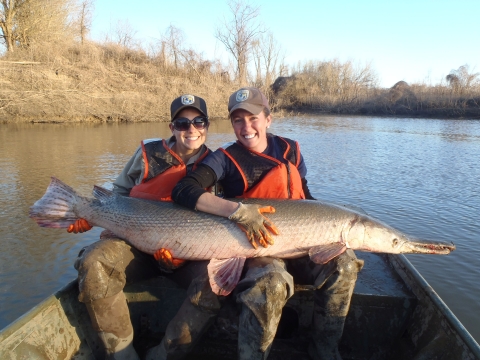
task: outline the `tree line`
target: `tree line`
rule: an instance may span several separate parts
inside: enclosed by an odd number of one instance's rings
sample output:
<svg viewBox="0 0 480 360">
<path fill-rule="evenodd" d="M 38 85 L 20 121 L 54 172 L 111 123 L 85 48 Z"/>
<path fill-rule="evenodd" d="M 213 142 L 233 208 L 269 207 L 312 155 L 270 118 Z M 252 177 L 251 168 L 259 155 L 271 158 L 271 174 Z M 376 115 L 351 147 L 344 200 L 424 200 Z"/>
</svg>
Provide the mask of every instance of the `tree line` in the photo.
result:
<svg viewBox="0 0 480 360">
<path fill-rule="evenodd" d="M 206 96 L 214 104 L 224 102 L 224 96 L 239 86 L 253 85 L 262 89 L 270 99 L 276 111 L 320 111 L 330 113 L 404 115 L 429 116 L 428 110 L 434 110 L 431 115 L 461 116 L 480 111 L 480 75 L 470 70 L 467 64 L 453 70 L 438 85 L 396 83 L 391 89 L 380 89 L 377 72 L 368 64 L 356 64 L 352 61 L 328 60 L 306 60 L 290 66 L 285 63 L 285 51 L 261 20 L 260 7 L 252 5 L 244 0 L 229 0 L 227 12 L 212 35 L 224 46 L 229 55 L 229 62 L 225 64 L 218 59 L 208 59 L 199 51 L 186 45 L 186 36 L 182 29 L 169 25 L 158 39 L 148 44 L 142 44 L 136 37 L 136 31 L 127 20 L 119 20 L 101 42 L 88 40 L 95 6 L 94 0 L 0 0 L 0 42 L 4 48 L 3 60 L 11 62 L 29 60 L 43 64 L 44 68 L 30 68 L 30 73 L 24 69 L 0 68 L 0 73 L 18 84 L 13 90 L 43 91 L 44 102 L 29 112 L 44 111 L 47 102 L 45 90 L 82 91 L 96 109 L 94 113 L 100 113 L 118 100 L 104 101 L 106 97 L 123 99 L 122 109 L 138 109 L 133 98 L 144 99 L 158 93 L 162 88 L 166 95 L 171 91 L 192 92 Z M 25 107 L 9 93 L 0 100 L 0 112 L 18 115 Z M 149 111 L 137 115 L 134 110 L 124 118 L 146 120 Z M 127 96 L 124 87 L 133 79 L 129 92 L 137 92 Z M 82 107 L 72 105 L 67 112 L 79 111 Z M 103 84 L 95 74 L 99 72 L 105 74 Z M 156 110 L 164 115 L 167 111 L 161 107 Z M 216 115 L 224 116 L 224 112 L 219 109 Z M 65 76 L 62 83 L 58 81 L 61 75 Z M 56 77 L 47 76 L 53 70 Z M 102 119 L 111 115 L 96 115 Z M 113 118 L 123 117 L 117 113 Z M 137 95 L 143 92 L 149 96 Z"/>
</svg>

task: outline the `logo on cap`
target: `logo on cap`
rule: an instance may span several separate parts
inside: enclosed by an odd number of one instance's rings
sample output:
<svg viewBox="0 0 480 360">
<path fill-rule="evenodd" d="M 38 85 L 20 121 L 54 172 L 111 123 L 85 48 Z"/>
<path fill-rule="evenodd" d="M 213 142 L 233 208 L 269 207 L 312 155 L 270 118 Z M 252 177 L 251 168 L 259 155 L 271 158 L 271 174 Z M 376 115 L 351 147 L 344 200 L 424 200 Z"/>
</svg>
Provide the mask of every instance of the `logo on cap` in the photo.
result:
<svg viewBox="0 0 480 360">
<path fill-rule="evenodd" d="M 238 102 L 242 102 L 248 99 L 249 95 L 249 90 L 239 90 L 236 95 L 236 101 Z"/>
<path fill-rule="evenodd" d="M 184 95 L 181 97 L 181 101 L 183 105 L 190 105 L 194 103 L 195 99 L 193 95 Z"/>
</svg>

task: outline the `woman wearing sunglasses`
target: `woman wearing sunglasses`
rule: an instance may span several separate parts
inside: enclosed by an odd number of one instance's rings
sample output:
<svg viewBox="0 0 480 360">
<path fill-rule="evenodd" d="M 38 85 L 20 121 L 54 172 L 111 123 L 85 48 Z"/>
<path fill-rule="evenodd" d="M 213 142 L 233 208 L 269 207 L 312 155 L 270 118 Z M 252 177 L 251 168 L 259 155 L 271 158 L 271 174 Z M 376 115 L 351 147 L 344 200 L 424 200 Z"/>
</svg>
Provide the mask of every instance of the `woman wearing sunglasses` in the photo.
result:
<svg viewBox="0 0 480 360">
<path fill-rule="evenodd" d="M 203 270 L 206 266 L 200 262 L 191 262 L 172 273 L 172 269 L 180 267 L 184 261 L 172 259 L 168 251 L 161 250 L 153 257 L 137 250 L 124 241 L 106 231 L 101 234 L 100 240 L 82 249 L 75 263 L 75 267 L 78 271 L 79 300 L 86 305 L 94 328 L 97 332 L 105 348 L 106 358 L 113 359 L 140 359 L 132 345 L 133 329 L 123 289 L 126 284 L 169 272 L 168 276 L 180 286 L 187 287 L 193 277 L 197 277 L 199 273 L 196 268 Z M 182 95 L 171 102 L 171 119 L 170 128 L 173 136 L 168 139 L 156 139 L 144 140 L 113 184 L 113 191 L 121 195 L 160 201 L 171 201 L 171 192 L 176 183 L 195 167 L 210 152 L 205 144 L 209 123 L 206 103 L 202 98 L 192 95 Z M 87 231 L 92 227 L 82 218 L 67 230 L 75 233 Z"/>
<path fill-rule="evenodd" d="M 193 170 L 208 153 L 208 148 L 204 145 L 209 124 L 206 105 L 204 99 L 191 95 L 184 95 L 171 102 L 171 122 L 169 126 L 173 136 L 167 140 L 154 139 L 142 141 L 141 146 L 127 165 L 123 172 L 114 184 L 121 194 L 144 199 L 166 201 L 171 201 L 171 191 L 178 181 L 186 175 L 188 170 Z"/>
<path fill-rule="evenodd" d="M 266 133 L 272 122 L 268 101 L 258 88 L 241 88 L 230 96 L 228 107 L 231 122 L 237 141 L 225 145 L 206 157 L 197 169 L 179 181 L 171 193 L 174 201 L 189 208 L 229 218 L 240 226 L 253 246 L 275 246 L 273 234 L 277 234 L 277 228 L 262 213 L 273 212 L 272 208 L 233 202 L 215 196 L 204 190 L 217 182 L 222 186 L 225 198 L 270 198 L 313 199 L 309 191 L 305 177 L 307 170 L 297 141 Z M 241 311 L 239 320 L 238 359 L 266 359 L 270 350 L 284 306 L 293 293 L 293 278 L 287 270 L 287 261 L 265 257 L 261 258 L 246 259 L 241 278 L 232 294 L 237 303 L 241 304 Z M 314 332 L 312 345 L 309 350 L 313 359 L 339 359 L 338 347 L 357 274 L 360 267 L 353 252 L 347 252 L 322 267 L 311 262 L 308 257 L 288 261 L 288 266 L 293 275 L 311 284 L 320 284 L 321 290 L 316 290 L 313 326 Z M 189 312 L 200 319 L 203 311 L 204 324 L 197 321 L 194 328 L 188 326 L 190 320 L 180 311 L 168 326 L 158 354 L 163 354 L 158 358 L 175 358 L 179 354 L 188 352 L 195 344 L 196 338 L 190 336 L 191 341 L 185 341 L 185 328 L 198 334 L 205 329 L 219 308 L 218 301 L 210 301 L 216 305 L 206 308 L 195 303 L 195 295 L 201 291 L 203 297 L 216 297 L 209 285 L 208 277 L 194 280 L 195 289 L 189 288 L 189 297 L 181 308 L 192 308 Z"/>
</svg>

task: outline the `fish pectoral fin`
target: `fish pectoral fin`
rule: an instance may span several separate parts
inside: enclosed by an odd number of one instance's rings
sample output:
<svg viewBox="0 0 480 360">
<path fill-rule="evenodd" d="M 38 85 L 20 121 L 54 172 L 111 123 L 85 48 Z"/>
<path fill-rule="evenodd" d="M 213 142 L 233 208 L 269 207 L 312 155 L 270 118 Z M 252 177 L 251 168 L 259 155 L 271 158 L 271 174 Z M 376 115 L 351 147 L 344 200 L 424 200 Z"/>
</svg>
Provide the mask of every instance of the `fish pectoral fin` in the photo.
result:
<svg viewBox="0 0 480 360">
<path fill-rule="evenodd" d="M 213 292 L 218 295 L 226 296 L 231 293 L 239 281 L 246 258 L 244 257 L 234 257 L 236 258 L 222 259 L 211 259 L 207 267 L 209 277 L 209 281 Z"/>
<path fill-rule="evenodd" d="M 343 243 L 338 242 L 334 243 L 312 247 L 309 251 L 309 254 L 311 261 L 317 264 L 325 264 L 331 260 L 345 252 L 347 248 Z"/>
</svg>

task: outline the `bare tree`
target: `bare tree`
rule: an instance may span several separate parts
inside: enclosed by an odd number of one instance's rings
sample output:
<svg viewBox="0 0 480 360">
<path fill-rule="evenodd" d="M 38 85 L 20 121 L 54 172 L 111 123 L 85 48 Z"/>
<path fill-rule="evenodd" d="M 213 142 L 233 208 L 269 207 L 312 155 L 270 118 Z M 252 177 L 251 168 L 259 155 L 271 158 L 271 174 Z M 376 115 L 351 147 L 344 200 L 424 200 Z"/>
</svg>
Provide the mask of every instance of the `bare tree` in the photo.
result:
<svg viewBox="0 0 480 360">
<path fill-rule="evenodd" d="M 8 51 L 12 52 L 16 46 L 27 47 L 34 43 L 42 43 L 56 41 L 67 37 L 71 34 L 70 29 L 69 16 L 72 9 L 72 0 L 0 0 L 0 27 L 2 31 L 1 37 Z"/>
<path fill-rule="evenodd" d="M 132 26 L 128 20 L 118 20 L 113 30 L 113 41 L 118 44 L 124 47 L 129 48 L 135 47 L 137 45 L 137 41 L 135 39 L 137 32 Z"/>
<path fill-rule="evenodd" d="M 13 52 L 17 38 L 16 27 L 16 16 L 18 12 L 22 10 L 23 7 L 28 6 L 30 0 L 0 0 L 0 20 L 1 38 L 8 52 Z"/>
<path fill-rule="evenodd" d="M 180 63 L 181 47 L 185 40 L 185 36 L 184 31 L 178 28 L 173 25 L 171 25 L 166 29 L 165 34 L 162 38 L 162 42 L 165 46 L 165 50 L 167 54 L 167 58 L 171 59 L 176 69 L 179 69 Z"/>
<path fill-rule="evenodd" d="M 91 28 L 93 12 L 94 10 L 94 4 L 93 0 L 81 0 L 78 4 L 78 9 L 76 17 L 76 24 L 75 24 L 81 44 L 83 44 Z"/>
<path fill-rule="evenodd" d="M 259 49 L 263 64 L 264 74 L 265 72 L 264 84 L 265 88 L 269 88 L 276 78 L 281 75 L 281 70 L 284 66 L 284 60 L 285 56 L 280 44 L 276 40 L 271 32 L 270 32 L 265 35 L 261 35 L 259 43 L 260 45 Z"/>
<path fill-rule="evenodd" d="M 467 90 L 473 85 L 478 82 L 478 78 L 480 75 L 480 73 L 469 73 L 469 66 L 466 64 L 461 66 L 455 70 L 451 70 L 449 74 L 445 77 L 447 81 L 455 93 L 462 94 L 466 90 Z"/>
<path fill-rule="evenodd" d="M 28 0 L 28 6 L 24 6 L 16 13 L 16 28 L 18 45 L 22 47 L 27 47 L 35 43 L 41 43 L 56 42 L 69 37 L 72 35 L 69 19 L 70 12 L 73 4 L 70 0 Z"/>
<path fill-rule="evenodd" d="M 258 87 L 262 87 L 263 83 L 262 69 L 263 65 L 261 51 L 261 47 L 260 40 L 257 39 L 252 42 L 252 46 L 253 60 L 255 68 L 254 86 Z"/>
<path fill-rule="evenodd" d="M 247 85 L 247 70 L 253 43 L 257 36 L 264 32 L 263 28 L 256 20 L 259 15 L 259 7 L 254 7 L 246 3 L 242 0 L 230 0 L 228 4 L 231 13 L 232 19 L 228 21 L 224 18 L 223 22 L 215 31 L 215 36 L 226 48 L 229 53 L 234 57 L 236 65 L 236 74 L 239 85 Z"/>
</svg>

